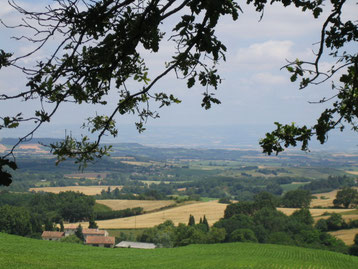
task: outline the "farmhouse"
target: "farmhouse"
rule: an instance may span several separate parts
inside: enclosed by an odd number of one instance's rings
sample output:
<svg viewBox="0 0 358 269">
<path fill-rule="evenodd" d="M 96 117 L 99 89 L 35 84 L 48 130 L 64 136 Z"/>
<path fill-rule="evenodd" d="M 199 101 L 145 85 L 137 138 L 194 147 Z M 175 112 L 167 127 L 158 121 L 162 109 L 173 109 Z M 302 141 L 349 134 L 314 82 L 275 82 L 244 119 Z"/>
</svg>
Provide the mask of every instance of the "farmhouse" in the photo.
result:
<svg viewBox="0 0 358 269">
<path fill-rule="evenodd" d="M 41 236 L 43 240 L 56 241 L 57 241 L 64 237 L 65 235 L 65 233 L 64 232 L 50 231 L 44 231 Z"/>
<path fill-rule="evenodd" d="M 78 225 L 74 224 L 67 224 L 64 228 L 65 236 L 67 236 L 75 234 L 75 232 L 78 227 Z"/>
<path fill-rule="evenodd" d="M 125 248 L 129 248 L 146 249 L 152 249 L 156 248 L 156 245 L 152 243 L 135 242 L 127 241 L 122 241 L 116 245 L 114 246 L 116 247 Z"/>
<path fill-rule="evenodd" d="M 86 241 L 85 239 L 85 244 L 88 245 L 99 247 L 113 248 L 115 243 L 115 237 L 105 236 L 87 236 Z"/>
<path fill-rule="evenodd" d="M 89 229 L 84 228 L 82 231 L 83 234 L 85 239 L 85 241 L 88 236 L 95 236 L 106 237 L 108 236 L 108 232 L 105 230 L 93 229 L 91 229 L 87 228 Z"/>
</svg>

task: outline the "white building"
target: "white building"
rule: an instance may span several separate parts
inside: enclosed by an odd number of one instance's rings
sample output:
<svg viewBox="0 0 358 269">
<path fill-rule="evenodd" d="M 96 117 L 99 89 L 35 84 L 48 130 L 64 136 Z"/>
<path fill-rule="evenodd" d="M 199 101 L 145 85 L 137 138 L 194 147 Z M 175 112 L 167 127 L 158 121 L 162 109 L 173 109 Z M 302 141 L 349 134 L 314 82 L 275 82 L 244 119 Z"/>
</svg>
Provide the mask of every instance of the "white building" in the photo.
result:
<svg viewBox="0 0 358 269">
<path fill-rule="evenodd" d="M 146 249 L 152 249 L 156 248 L 156 245 L 152 243 L 135 242 L 127 241 L 122 241 L 116 245 L 114 246 L 116 247 L 125 248 L 129 248 Z"/>
</svg>

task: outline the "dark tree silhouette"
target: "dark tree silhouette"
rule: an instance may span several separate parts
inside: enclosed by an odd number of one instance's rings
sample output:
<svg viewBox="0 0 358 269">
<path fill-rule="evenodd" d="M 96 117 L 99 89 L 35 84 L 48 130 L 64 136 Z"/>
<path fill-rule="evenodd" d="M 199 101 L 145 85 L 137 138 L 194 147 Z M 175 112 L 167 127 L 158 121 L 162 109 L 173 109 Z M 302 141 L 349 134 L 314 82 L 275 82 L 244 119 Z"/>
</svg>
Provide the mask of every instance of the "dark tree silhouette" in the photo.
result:
<svg viewBox="0 0 358 269">
<path fill-rule="evenodd" d="M 195 226 L 195 220 L 194 215 L 193 217 L 190 213 L 188 224 L 188 226 Z"/>
<path fill-rule="evenodd" d="M 79 224 L 75 232 L 76 237 L 79 238 L 83 243 L 84 239 L 85 241 L 83 233 L 83 229 L 81 225 L 82 224 Z"/>
</svg>

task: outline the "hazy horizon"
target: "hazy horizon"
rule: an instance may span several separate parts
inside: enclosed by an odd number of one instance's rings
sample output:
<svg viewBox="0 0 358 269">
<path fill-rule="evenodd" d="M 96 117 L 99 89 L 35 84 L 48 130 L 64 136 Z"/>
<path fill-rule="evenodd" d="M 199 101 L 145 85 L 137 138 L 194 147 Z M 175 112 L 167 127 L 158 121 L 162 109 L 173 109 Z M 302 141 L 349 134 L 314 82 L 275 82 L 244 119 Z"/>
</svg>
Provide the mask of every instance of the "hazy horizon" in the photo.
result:
<svg viewBox="0 0 358 269">
<path fill-rule="evenodd" d="M 103 138 L 102 143 L 138 143 L 146 146 L 165 147 L 187 147 L 220 148 L 247 148 L 260 150 L 259 140 L 264 137 L 265 133 L 273 130 L 274 125 L 264 124 L 259 125 L 251 124 L 244 124 L 232 126 L 227 125 L 197 126 L 190 125 L 182 126 L 169 126 L 147 125 L 147 129 L 142 133 L 138 133 L 134 125 L 126 124 L 119 127 L 119 133 L 117 138 L 107 137 Z M 313 150 L 358 151 L 356 140 L 356 134 L 352 131 L 347 130 L 342 133 L 337 130 L 331 133 L 326 144 L 320 146 L 319 142 L 312 140 L 310 148 Z M 50 128 L 45 127 L 33 137 L 38 138 L 65 138 L 65 133 L 70 134 L 79 139 L 82 130 L 76 125 L 63 125 L 55 124 Z M 24 134 L 13 130 L 6 130 L 1 133 L 0 138 L 16 138 Z M 291 148 L 299 150 L 299 147 Z"/>
</svg>

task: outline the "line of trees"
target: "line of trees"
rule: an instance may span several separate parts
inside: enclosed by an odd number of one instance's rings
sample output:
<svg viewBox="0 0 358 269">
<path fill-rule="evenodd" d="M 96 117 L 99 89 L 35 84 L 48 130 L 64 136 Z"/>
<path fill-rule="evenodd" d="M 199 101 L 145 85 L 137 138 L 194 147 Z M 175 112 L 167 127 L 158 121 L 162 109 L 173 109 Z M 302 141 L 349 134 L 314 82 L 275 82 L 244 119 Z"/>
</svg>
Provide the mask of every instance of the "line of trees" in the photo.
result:
<svg viewBox="0 0 358 269">
<path fill-rule="evenodd" d="M 134 208 L 129 208 L 121 210 L 103 211 L 97 211 L 95 214 L 95 219 L 98 220 L 104 220 L 108 219 L 121 218 L 133 216 L 142 214 L 143 212 L 143 208 L 141 207 L 138 207 Z"/>
</svg>

